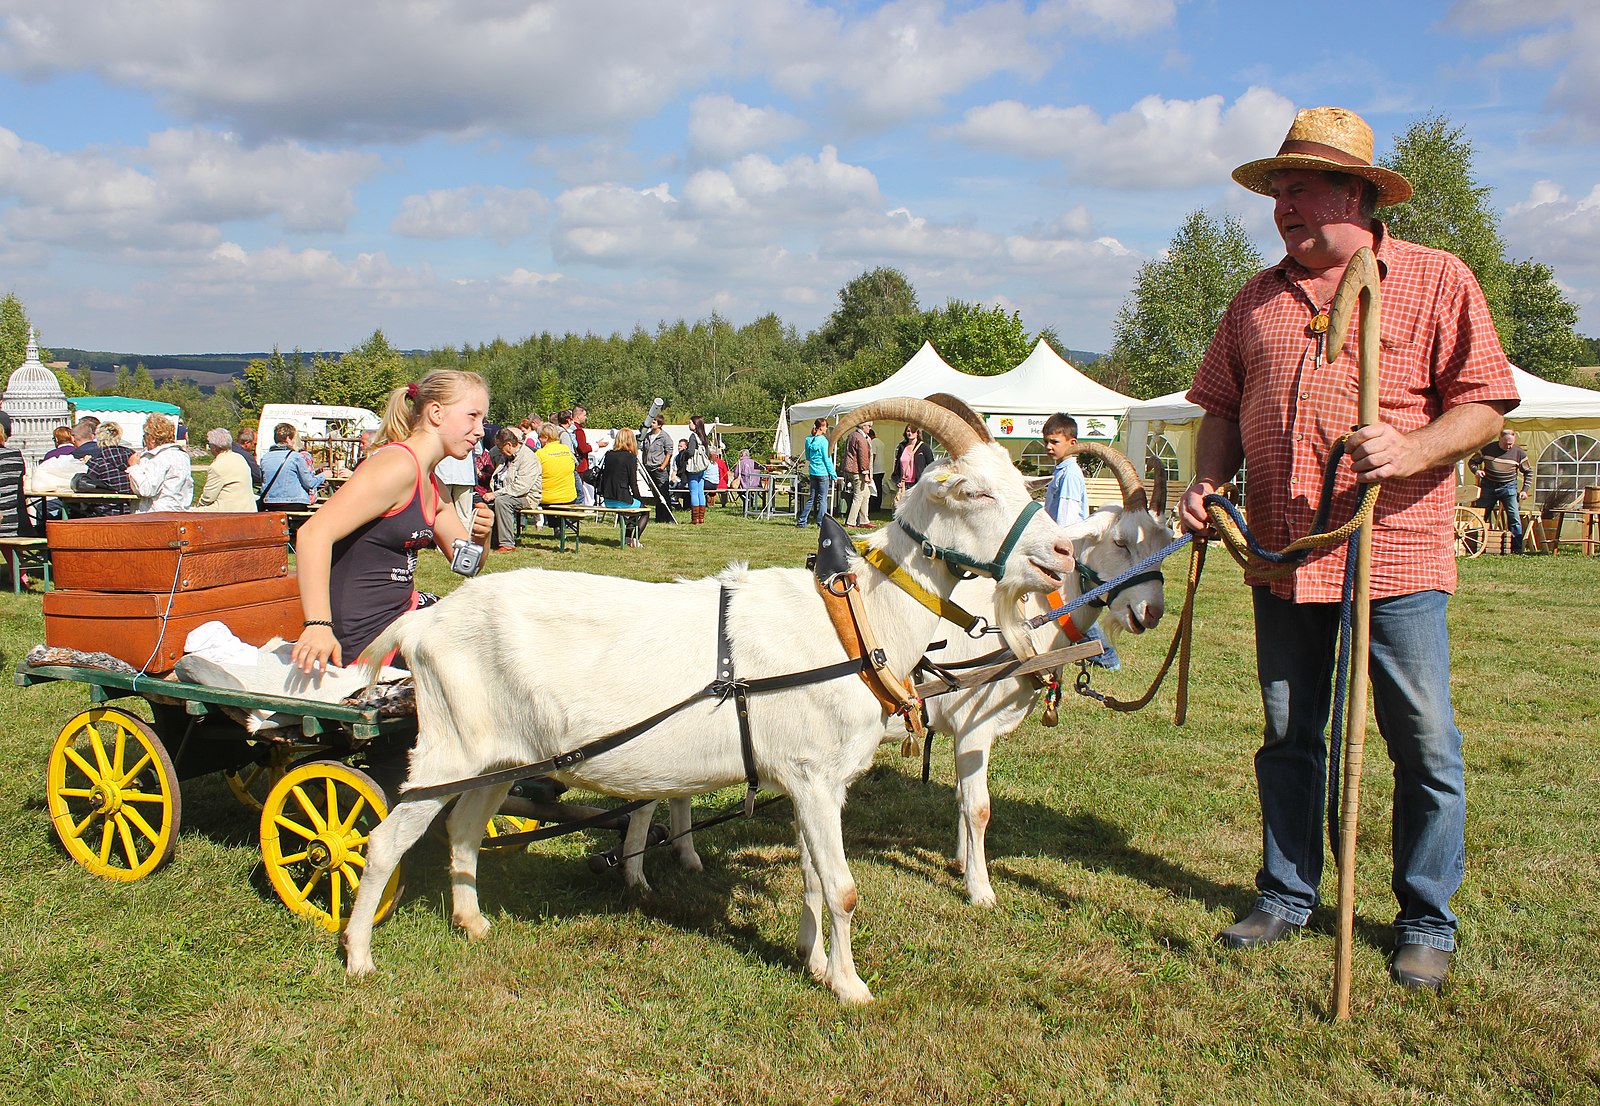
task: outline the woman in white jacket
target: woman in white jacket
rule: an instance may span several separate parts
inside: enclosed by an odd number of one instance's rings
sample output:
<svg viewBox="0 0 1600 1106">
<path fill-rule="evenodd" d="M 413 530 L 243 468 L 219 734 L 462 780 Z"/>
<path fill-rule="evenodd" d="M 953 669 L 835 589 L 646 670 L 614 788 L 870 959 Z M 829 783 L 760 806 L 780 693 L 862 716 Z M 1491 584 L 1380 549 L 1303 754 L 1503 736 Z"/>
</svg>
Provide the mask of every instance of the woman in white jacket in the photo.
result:
<svg viewBox="0 0 1600 1106">
<path fill-rule="evenodd" d="M 187 450 L 177 442 L 174 422 L 165 416 L 157 414 L 147 417 L 144 430 L 144 452 L 131 455 L 128 472 L 130 487 L 141 497 L 134 513 L 186 510 L 191 504 L 194 496 L 191 465 Z"/>
</svg>

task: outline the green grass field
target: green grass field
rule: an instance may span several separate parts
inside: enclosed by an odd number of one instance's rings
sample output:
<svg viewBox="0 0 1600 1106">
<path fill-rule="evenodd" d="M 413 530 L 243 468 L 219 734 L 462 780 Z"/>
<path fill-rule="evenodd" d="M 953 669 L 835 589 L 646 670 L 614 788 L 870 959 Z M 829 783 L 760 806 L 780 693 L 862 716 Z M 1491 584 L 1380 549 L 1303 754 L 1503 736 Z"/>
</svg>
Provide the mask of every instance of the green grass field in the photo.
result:
<svg viewBox="0 0 1600 1106">
<path fill-rule="evenodd" d="M 430 1103 L 1593 1103 L 1600 1099 L 1600 723 L 1600 559 L 1569 555 L 1465 561 L 1453 612 L 1455 697 L 1469 768 L 1468 878 L 1455 903 L 1463 924 L 1453 983 L 1442 996 L 1404 993 L 1389 982 L 1388 764 L 1374 732 L 1364 777 L 1353 1020 L 1328 1021 L 1332 914 L 1321 910 L 1304 936 L 1256 953 L 1227 953 L 1212 938 L 1250 905 L 1260 840 L 1251 759 L 1260 732 L 1246 591 L 1228 559 L 1213 555 L 1199 602 L 1190 724 L 1172 727 L 1170 689 L 1137 716 L 1070 701 L 1056 730 L 1030 722 L 995 751 L 991 855 L 999 904 L 992 912 L 968 907 L 951 861 L 955 812 L 948 741 L 936 745 L 931 785 L 890 745 L 850 794 L 845 843 L 863 899 L 854 929 L 855 960 L 879 1002 L 847 1011 L 799 968 L 792 950 L 801 884 L 785 806 L 701 835 L 705 873 L 681 873 L 664 851 L 647 859 L 654 895 L 625 894 L 619 874 L 591 875 L 582 858 L 614 836 L 574 837 L 483 860 L 481 890 L 495 930 L 471 945 L 450 927 L 444 848 L 428 839 L 413 852 L 399 912 L 374 934 L 378 976 L 347 982 L 334 938 L 288 913 L 261 874 L 254 819 L 214 776 L 186 783 L 180 848 L 172 865 L 135 884 L 105 882 L 71 863 L 54 838 L 42 803 L 46 751 L 61 726 L 89 700 L 78 685 L 12 689 L 0 698 L 0 996 L 0 1087 L 9 1103 Z M 547 540 L 490 564 L 493 571 L 536 564 L 659 579 L 706 574 L 732 559 L 797 566 L 817 533 L 715 513 L 708 527 L 651 527 L 643 551 L 620 550 L 610 535 L 562 559 Z M 10 667 L 42 636 L 40 598 L 0 596 L 0 644 Z M 1165 648 L 1171 622 L 1143 640 L 1123 639 L 1124 671 L 1096 682 L 1127 697 L 1139 691 Z M 453 578 L 431 557 L 423 585 L 447 590 Z M 1171 610 L 1181 600 L 1182 560 L 1168 571 Z"/>
</svg>

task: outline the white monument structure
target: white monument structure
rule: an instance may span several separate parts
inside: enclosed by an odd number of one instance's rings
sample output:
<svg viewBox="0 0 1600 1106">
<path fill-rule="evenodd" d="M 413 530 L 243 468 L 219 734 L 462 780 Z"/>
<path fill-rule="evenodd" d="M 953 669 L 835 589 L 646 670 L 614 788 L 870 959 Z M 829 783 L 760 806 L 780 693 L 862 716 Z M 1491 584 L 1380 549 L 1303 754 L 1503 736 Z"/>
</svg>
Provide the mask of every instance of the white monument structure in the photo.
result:
<svg viewBox="0 0 1600 1106">
<path fill-rule="evenodd" d="M 12 420 L 12 431 L 8 446 L 21 450 L 30 468 L 39 462 L 45 453 L 54 447 L 53 432 L 56 427 L 70 425 L 69 407 L 59 382 L 54 373 L 40 362 L 34 330 L 30 325 L 25 362 L 10 375 L 0 406 Z"/>
</svg>

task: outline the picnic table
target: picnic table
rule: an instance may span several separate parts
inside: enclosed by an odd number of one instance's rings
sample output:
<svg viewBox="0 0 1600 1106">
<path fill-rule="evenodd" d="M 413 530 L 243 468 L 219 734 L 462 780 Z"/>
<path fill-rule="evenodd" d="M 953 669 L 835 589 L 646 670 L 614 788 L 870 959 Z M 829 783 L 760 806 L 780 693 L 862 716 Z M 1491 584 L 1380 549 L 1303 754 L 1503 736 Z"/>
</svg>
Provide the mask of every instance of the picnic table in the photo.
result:
<svg viewBox="0 0 1600 1106">
<path fill-rule="evenodd" d="M 627 524 L 628 518 L 646 518 L 652 509 L 646 506 L 621 508 L 572 503 L 546 506 L 532 506 L 521 508 L 518 514 L 525 519 L 537 519 L 541 516 L 547 520 L 554 520 L 552 527 L 558 537 L 559 551 L 565 552 L 567 536 L 570 530 L 574 552 L 578 551 L 581 539 L 581 523 L 590 520 L 608 521 L 606 516 L 611 516 L 618 528 L 620 546 L 626 548 Z"/>
</svg>

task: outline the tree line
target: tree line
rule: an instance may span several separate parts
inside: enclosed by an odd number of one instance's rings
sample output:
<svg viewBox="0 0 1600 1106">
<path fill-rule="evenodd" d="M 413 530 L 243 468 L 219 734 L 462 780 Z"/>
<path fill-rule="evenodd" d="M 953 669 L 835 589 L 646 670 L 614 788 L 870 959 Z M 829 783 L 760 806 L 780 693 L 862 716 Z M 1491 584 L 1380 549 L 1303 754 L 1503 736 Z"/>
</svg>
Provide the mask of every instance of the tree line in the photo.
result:
<svg viewBox="0 0 1600 1106">
<path fill-rule="evenodd" d="M 490 386 L 492 421 L 511 423 L 535 411 L 546 416 L 582 401 L 596 426 L 638 425 L 656 395 L 666 400 L 669 421 L 686 421 L 692 413 L 750 427 L 773 427 L 782 404 L 879 382 L 900 367 L 927 340 L 955 367 L 981 376 L 1007 371 L 1026 357 L 1038 335 L 1062 347 L 1051 329 L 1031 337 L 1017 312 L 955 300 L 935 309 L 922 310 L 908 278 L 896 268 L 878 268 L 862 274 L 840 289 L 838 308 L 816 331 L 803 335 L 772 313 L 738 327 L 719 314 L 608 335 L 542 332 L 515 343 L 503 340 L 405 355 L 395 349 L 380 328 L 345 354 L 274 351 L 250 362 L 239 379 L 207 393 L 187 379 L 154 380 L 143 364 L 119 368 L 112 384 L 100 392 L 177 403 L 193 427 L 231 426 L 251 421 L 266 403 L 346 404 L 379 409 L 391 389 L 441 367 L 480 373 Z M 57 374 L 69 396 L 93 392 L 87 367 Z M 14 312 L 26 333 L 26 317 L 13 295 Z"/>
</svg>

